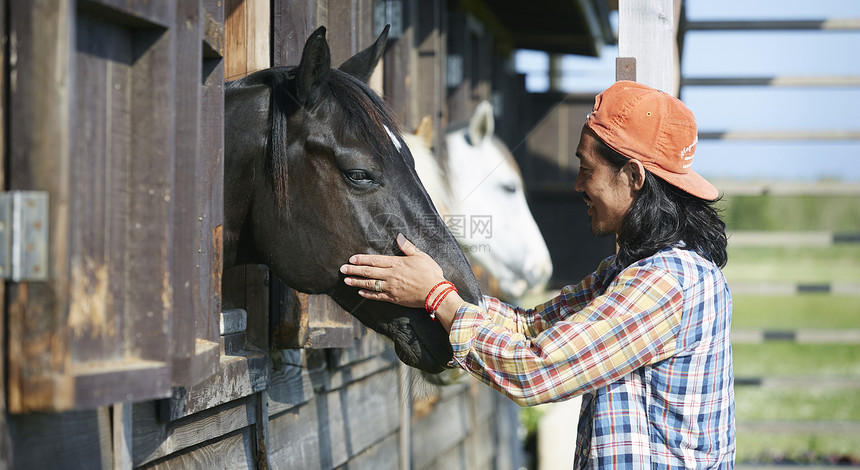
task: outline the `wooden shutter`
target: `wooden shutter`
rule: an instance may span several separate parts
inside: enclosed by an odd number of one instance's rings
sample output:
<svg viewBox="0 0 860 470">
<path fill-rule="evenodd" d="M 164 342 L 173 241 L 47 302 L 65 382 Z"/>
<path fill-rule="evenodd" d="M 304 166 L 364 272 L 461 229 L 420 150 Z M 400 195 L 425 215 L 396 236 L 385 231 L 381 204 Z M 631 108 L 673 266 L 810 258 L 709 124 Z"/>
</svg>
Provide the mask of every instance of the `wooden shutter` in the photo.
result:
<svg viewBox="0 0 860 470">
<path fill-rule="evenodd" d="M 223 105 L 218 59 L 202 59 L 203 50 L 217 57 L 223 39 L 217 36 L 218 19 L 198 0 L 171 2 L 129 2 L 122 0 L 37 0 L 10 4 L 10 46 L 16 58 L 10 65 L 9 189 L 45 191 L 49 199 L 49 273 L 47 281 L 11 283 L 8 290 L 9 357 L 8 366 L 8 401 L 10 412 L 77 409 L 168 396 L 172 386 L 201 380 L 215 371 L 219 301 L 221 200 L 221 169 Z"/>
</svg>

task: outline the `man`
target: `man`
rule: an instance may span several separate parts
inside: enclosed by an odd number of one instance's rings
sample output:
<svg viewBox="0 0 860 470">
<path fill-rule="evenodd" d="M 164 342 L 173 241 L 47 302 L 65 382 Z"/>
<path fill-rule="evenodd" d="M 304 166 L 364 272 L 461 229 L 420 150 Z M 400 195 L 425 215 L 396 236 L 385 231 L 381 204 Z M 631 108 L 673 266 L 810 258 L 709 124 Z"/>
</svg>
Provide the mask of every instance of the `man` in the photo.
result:
<svg viewBox="0 0 860 470">
<path fill-rule="evenodd" d="M 733 377 L 730 342 L 731 296 L 721 269 L 727 261 L 725 226 L 712 204 L 719 197 L 716 188 L 690 169 L 698 137 L 694 116 L 679 99 L 635 82 L 620 81 L 598 95 L 584 126 L 577 151 L 581 166 L 574 187 L 584 195 L 595 235 L 616 235 L 619 252 L 603 261 L 595 272 L 576 285 L 565 287 L 555 299 L 527 311 L 486 296 L 482 307 L 465 303 L 444 280 L 439 266 L 400 235 L 397 240 L 406 256 L 355 255 L 342 269 L 347 284 L 359 287 L 363 297 L 411 306 L 424 305 L 450 333 L 454 363 L 523 406 L 546 403 L 583 395 L 574 468 L 732 468 L 735 452 Z"/>
</svg>

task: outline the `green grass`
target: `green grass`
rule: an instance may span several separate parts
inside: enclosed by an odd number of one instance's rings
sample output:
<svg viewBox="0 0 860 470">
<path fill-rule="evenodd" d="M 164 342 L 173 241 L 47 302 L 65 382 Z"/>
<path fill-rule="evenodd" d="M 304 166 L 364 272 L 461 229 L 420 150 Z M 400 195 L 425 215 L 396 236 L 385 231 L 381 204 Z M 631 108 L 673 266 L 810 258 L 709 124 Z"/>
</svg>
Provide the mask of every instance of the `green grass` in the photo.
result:
<svg viewBox="0 0 860 470">
<path fill-rule="evenodd" d="M 860 198 L 848 196 L 766 196 L 730 196 L 720 202 L 728 229 L 734 231 L 828 231 L 836 233 L 860 233 Z M 729 247 L 729 265 L 723 270 L 730 284 L 749 282 L 782 282 L 815 284 L 837 282 L 860 282 L 860 244 L 820 247 Z M 793 296 L 736 296 L 733 300 L 733 328 L 790 329 L 829 329 L 860 328 L 860 297 L 808 294 Z M 762 344 L 734 344 L 733 357 L 736 377 L 855 377 L 860 381 L 860 345 L 829 345 L 771 342 Z M 738 386 L 735 391 L 738 422 L 785 421 L 860 420 L 860 390 L 826 390 L 812 386 L 807 389 L 780 389 Z M 737 462 L 771 462 L 778 461 L 822 463 L 833 457 L 847 456 L 860 457 L 860 436 L 837 434 L 743 432 L 742 426 L 737 437 Z"/>
<path fill-rule="evenodd" d="M 733 297 L 733 307 L 732 328 L 737 329 L 763 329 L 780 330 L 803 329 L 829 329 L 860 328 L 860 297 L 842 296 L 832 296 L 828 294 L 805 294 L 791 297 L 777 296 L 760 296 L 742 295 Z"/>
<path fill-rule="evenodd" d="M 783 420 L 788 421 L 845 421 L 860 420 L 860 390 L 826 389 L 811 387 L 803 389 L 780 389 L 756 387 L 743 387 L 739 386 L 735 388 L 736 406 L 736 418 L 738 422 Z"/>
<path fill-rule="evenodd" d="M 779 434 L 745 433 L 739 432 L 737 436 L 737 462 L 760 462 L 787 461 L 799 463 L 827 463 L 828 458 L 844 456 L 852 456 L 857 457 L 860 446 L 860 437 L 841 434 L 791 434 L 787 435 Z"/>
<path fill-rule="evenodd" d="M 840 244 L 826 247 L 741 247 L 729 248 L 729 261 L 723 271 L 730 284 L 740 282 L 787 282 L 810 283 L 839 282 L 860 282 L 860 244 Z"/>
<path fill-rule="evenodd" d="M 760 377 L 764 376 L 777 377 L 820 376 L 852 376 L 860 380 L 860 344 L 799 344 L 788 342 L 769 342 L 761 344 L 733 344 L 733 364 L 735 377 Z"/>
<path fill-rule="evenodd" d="M 860 198 L 853 196 L 731 196 L 724 199 L 718 205 L 724 209 L 723 216 L 730 230 L 818 231 L 828 231 L 844 233 L 860 233 Z"/>
</svg>

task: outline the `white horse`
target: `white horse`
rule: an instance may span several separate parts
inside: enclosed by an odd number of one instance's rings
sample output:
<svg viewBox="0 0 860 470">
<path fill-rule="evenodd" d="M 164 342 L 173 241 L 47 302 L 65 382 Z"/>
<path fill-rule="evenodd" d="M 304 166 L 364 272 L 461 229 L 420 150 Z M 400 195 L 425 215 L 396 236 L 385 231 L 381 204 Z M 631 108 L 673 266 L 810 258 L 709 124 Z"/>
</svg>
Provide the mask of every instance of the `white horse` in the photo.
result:
<svg viewBox="0 0 860 470">
<path fill-rule="evenodd" d="M 415 159 L 416 170 L 438 210 L 470 260 L 476 275 L 489 294 L 510 302 L 515 302 L 527 295 L 544 289 L 552 273 L 552 264 L 546 244 L 526 202 L 521 173 L 509 149 L 493 132 L 494 126 L 493 108 L 486 100 L 478 106 L 468 125 L 452 126 L 445 135 L 445 148 L 435 153 L 431 152 L 432 132 L 429 118 L 424 119 L 415 134 L 403 136 Z"/>
</svg>

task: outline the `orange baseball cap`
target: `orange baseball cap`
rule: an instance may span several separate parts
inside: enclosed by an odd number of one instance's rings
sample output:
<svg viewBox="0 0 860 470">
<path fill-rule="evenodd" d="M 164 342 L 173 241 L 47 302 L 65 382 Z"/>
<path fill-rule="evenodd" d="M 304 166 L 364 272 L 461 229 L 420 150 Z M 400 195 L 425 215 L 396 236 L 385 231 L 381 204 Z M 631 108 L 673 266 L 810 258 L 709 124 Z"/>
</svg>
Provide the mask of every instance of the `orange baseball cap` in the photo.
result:
<svg viewBox="0 0 860 470">
<path fill-rule="evenodd" d="M 593 109 L 586 120 L 586 126 L 609 147 L 622 155 L 640 161 L 646 169 L 667 182 L 697 197 L 708 200 L 714 200 L 720 195 L 715 187 L 691 168 L 698 138 L 695 117 L 682 101 L 671 95 L 645 85 L 631 81 L 618 81 L 596 96 Z"/>
</svg>

